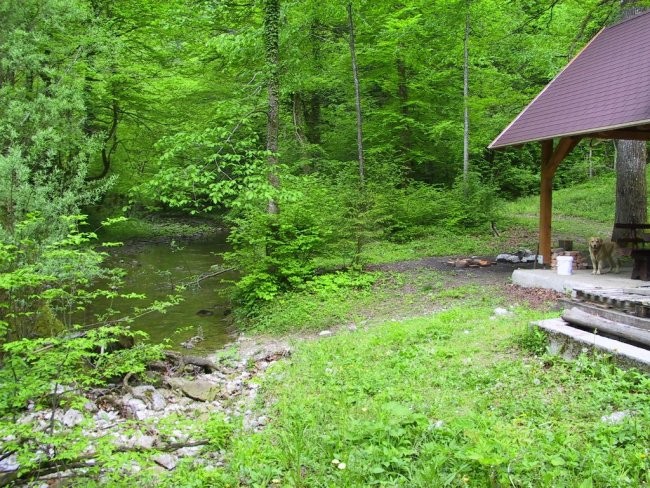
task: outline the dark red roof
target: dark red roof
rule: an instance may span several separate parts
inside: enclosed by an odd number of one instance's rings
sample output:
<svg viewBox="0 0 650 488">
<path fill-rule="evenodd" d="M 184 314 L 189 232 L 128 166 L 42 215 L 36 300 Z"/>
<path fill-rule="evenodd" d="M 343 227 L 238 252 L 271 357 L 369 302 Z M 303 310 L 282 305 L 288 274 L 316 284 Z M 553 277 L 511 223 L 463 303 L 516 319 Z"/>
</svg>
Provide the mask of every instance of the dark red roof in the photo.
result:
<svg viewBox="0 0 650 488">
<path fill-rule="evenodd" d="M 646 12 L 602 30 L 545 88 L 491 144 L 489 148 L 498 148 L 565 136 L 587 134 L 600 131 L 631 127 L 650 123 L 650 12 Z"/>
</svg>

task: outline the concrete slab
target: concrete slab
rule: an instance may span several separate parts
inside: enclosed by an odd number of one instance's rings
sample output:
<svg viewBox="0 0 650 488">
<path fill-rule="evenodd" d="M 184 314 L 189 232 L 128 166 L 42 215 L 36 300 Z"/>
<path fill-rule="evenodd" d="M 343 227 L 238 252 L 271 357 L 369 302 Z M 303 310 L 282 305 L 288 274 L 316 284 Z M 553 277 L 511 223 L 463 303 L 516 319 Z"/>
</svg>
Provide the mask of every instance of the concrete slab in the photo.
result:
<svg viewBox="0 0 650 488">
<path fill-rule="evenodd" d="M 549 353 L 559 355 L 568 360 L 573 359 L 583 352 L 590 350 L 597 350 L 610 355 L 621 367 L 633 367 L 650 374 L 650 351 L 572 327 L 560 318 L 555 318 L 532 323 L 546 332 L 549 338 Z"/>
<path fill-rule="evenodd" d="M 551 289 L 563 293 L 569 293 L 573 290 L 578 289 L 603 288 L 629 288 L 646 287 L 650 288 L 650 281 L 633 280 L 628 277 L 631 276 L 631 268 L 623 268 L 619 274 L 608 273 L 601 275 L 593 275 L 591 270 L 579 270 L 568 276 L 558 275 L 555 270 L 545 269 L 515 269 L 512 275 L 512 282 L 523 287 L 529 287 Z"/>
</svg>

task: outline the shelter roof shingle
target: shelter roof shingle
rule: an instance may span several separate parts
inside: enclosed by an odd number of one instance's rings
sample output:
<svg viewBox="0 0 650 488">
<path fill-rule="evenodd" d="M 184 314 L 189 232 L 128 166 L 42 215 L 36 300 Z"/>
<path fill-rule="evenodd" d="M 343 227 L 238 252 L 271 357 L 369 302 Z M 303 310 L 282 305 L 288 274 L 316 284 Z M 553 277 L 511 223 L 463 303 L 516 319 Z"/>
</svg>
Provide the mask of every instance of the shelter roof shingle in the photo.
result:
<svg viewBox="0 0 650 488">
<path fill-rule="evenodd" d="M 489 146 L 493 149 L 559 137 L 594 133 L 599 131 L 631 127 L 650 123 L 650 12 L 646 12 L 602 30 L 546 87 Z"/>
</svg>

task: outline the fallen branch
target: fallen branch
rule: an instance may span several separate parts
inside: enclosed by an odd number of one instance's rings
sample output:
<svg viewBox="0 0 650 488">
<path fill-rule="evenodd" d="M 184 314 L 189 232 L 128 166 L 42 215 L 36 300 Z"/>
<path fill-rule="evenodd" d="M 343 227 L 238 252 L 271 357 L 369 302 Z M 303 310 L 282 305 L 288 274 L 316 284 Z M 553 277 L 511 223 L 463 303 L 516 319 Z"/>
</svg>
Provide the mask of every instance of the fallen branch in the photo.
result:
<svg viewBox="0 0 650 488">
<path fill-rule="evenodd" d="M 187 287 L 193 285 L 198 285 L 202 281 L 227 272 L 233 271 L 236 268 L 232 267 L 224 269 L 208 273 L 204 273 L 188 281 L 175 285 L 175 288 L 183 287 L 181 288 Z"/>
<path fill-rule="evenodd" d="M 44 461 L 37 464 L 30 470 L 22 472 L 18 470 L 4 473 L 0 473 L 0 486 L 5 486 L 18 480 L 33 479 L 39 478 L 57 472 L 77 469 L 97 467 L 96 459 L 92 454 L 69 460 L 58 460 Z M 210 441 L 206 439 L 196 440 L 197 441 L 185 442 L 171 443 L 151 449 L 140 447 L 118 447 L 112 451 L 115 453 L 127 453 L 168 452 L 172 452 L 187 447 L 193 447 L 207 445 Z"/>
<path fill-rule="evenodd" d="M 209 372 L 213 372 L 218 370 L 218 366 L 213 362 L 206 358 L 201 357 L 197 356 L 185 355 L 172 351 L 165 351 L 165 355 L 167 359 L 178 363 L 182 365 L 188 364 L 197 366 L 203 368 Z"/>
</svg>

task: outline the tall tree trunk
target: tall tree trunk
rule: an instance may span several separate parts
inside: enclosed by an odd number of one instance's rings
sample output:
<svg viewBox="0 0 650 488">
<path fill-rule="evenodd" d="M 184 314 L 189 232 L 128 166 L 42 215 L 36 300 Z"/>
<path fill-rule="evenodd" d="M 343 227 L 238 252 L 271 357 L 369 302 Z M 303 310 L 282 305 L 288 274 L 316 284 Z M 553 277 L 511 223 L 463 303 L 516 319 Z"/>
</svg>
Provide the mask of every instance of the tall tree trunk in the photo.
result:
<svg viewBox="0 0 650 488">
<path fill-rule="evenodd" d="M 264 40 L 267 68 L 269 72 L 268 85 L 268 108 L 267 131 L 267 143 L 266 148 L 270 153 L 268 160 L 268 181 L 275 188 L 279 188 L 280 182 L 277 172 L 278 158 L 279 114 L 279 32 L 280 0 L 264 0 Z M 268 200 L 267 210 L 268 214 L 279 214 L 279 208 L 276 201 L 272 198 Z"/>
<path fill-rule="evenodd" d="M 644 141 L 615 140 L 618 155 L 617 168 L 616 201 L 615 222 L 624 223 L 646 223 L 647 215 L 647 187 L 645 174 L 647 155 L 646 145 Z M 626 229 L 614 229 L 613 239 L 625 237 L 625 233 L 618 232 Z"/>
<path fill-rule="evenodd" d="M 470 0 L 466 0 L 465 30 L 464 35 L 464 78 L 463 89 L 464 111 L 463 151 L 463 175 L 465 179 L 467 179 L 469 168 L 469 47 L 470 25 Z"/>
<path fill-rule="evenodd" d="M 322 97 L 318 91 L 308 91 L 303 98 L 303 103 L 305 127 L 305 136 L 310 144 L 321 145 L 321 109 Z M 322 61 L 321 46 L 322 42 L 321 39 L 323 26 L 319 21 L 313 20 L 310 26 L 310 37 L 312 49 L 311 52 L 314 65 L 317 69 L 323 70 Z"/>
<path fill-rule="evenodd" d="M 351 55 L 353 76 L 354 80 L 356 113 L 357 123 L 357 138 L 358 158 L 360 183 L 362 187 L 365 185 L 365 168 L 363 144 L 362 116 L 361 107 L 360 88 L 356 55 L 354 26 L 352 12 L 352 4 L 348 3 L 347 7 L 349 30 L 349 46 Z"/>
<path fill-rule="evenodd" d="M 616 170 L 617 176 L 615 222 L 622 223 L 646 223 L 647 217 L 647 196 L 646 171 L 647 153 L 646 142 L 640 141 L 619 140 L 615 141 L 616 149 Z M 622 20 L 627 19 L 645 10 L 645 8 L 636 5 L 636 0 L 621 0 L 622 14 Z M 628 230 L 614 228 L 612 232 L 612 239 L 628 237 Z"/>
<path fill-rule="evenodd" d="M 406 64 L 403 58 L 399 56 L 396 61 L 397 79 L 397 94 L 399 102 L 401 115 L 403 119 L 401 133 L 401 155 L 404 161 L 404 169 L 407 176 L 412 176 L 414 172 L 413 161 L 411 155 L 411 151 L 413 143 L 413 138 L 410 121 L 408 82 L 408 72 Z"/>
</svg>

